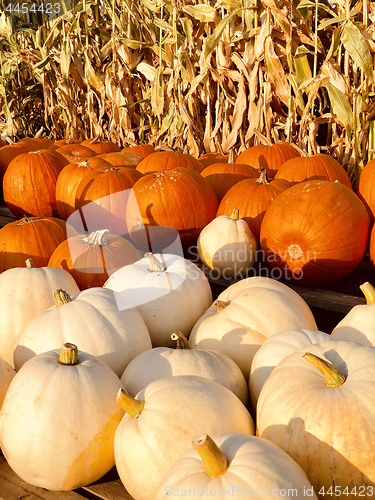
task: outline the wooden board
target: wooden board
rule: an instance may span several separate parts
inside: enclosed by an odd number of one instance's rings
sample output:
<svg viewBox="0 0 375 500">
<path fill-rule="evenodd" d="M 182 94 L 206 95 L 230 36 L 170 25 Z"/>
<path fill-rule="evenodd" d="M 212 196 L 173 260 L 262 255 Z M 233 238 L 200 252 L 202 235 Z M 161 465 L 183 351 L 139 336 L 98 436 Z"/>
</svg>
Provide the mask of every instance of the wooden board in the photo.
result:
<svg viewBox="0 0 375 500">
<path fill-rule="evenodd" d="M 22 480 L 8 465 L 3 455 L 0 453 L 0 500 L 81 500 L 85 499 L 98 500 L 134 500 L 125 489 L 119 479 L 116 470 L 112 469 L 108 474 L 98 481 L 88 486 L 80 488 L 74 491 L 62 492 L 51 491 L 31 485 Z"/>
</svg>

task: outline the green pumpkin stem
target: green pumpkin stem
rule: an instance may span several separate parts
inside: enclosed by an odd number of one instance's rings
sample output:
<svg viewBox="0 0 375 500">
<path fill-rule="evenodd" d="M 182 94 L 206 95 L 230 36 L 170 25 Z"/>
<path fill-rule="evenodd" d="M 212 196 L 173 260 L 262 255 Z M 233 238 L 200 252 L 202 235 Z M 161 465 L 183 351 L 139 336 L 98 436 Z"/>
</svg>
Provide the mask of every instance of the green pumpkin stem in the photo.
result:
<svg viewBox="0 0 375 500">
<path fill-rule="evenodd" d="M 25 262 L 27 268 L 34 268 L 33 262 L 32 258 L 28 258 Z"/>
<path fill-rule="evenodd" d="M 360 285 L 360 288 L 364 295 L 366 299 L 367 305 L 374 303 L 375 303 L 375 288 L 368 282 L 363 283 L 365 284 Z"/>
<path fill-rule="evenodd" d="M 153 253 L 149 252 L 144 254 L 145 255 L 143 256 L 148 258 L 150 262 L 150 266 L 148 267 L 148 271 L 151 272 L 164 272 L 167 268 L 157 259 Z"/>
<path fill-rule="evenodd" d="M 229 217 L 229 219 L 237 221 L 239 220 L 239 209 L 237 208 L 233 208 L 232 213 Z"/>
<path fill-rule="evenodd" d="M 139 415 L 142 411 L 146 402 L 137 400 L 128 394 L 124 389 L 120 388 L 117 394 L 116 403 L 127 413 L 128 413 L 131 418 L 134 418 Z"/>
<path fill-rule="evenodd" d="M 59 363 L 63 365 L 70 365 L 72 366 L 78 364 L 78 349 L 76 345 L 71 343 L 66 343 L 62 345 L 60 354 L 59 359 Z"/>
<path fill-rule="evenodd" d="M 209 435 L 205 435 L 198 438 L 193 439 L 193 447 L 197 450 L 201 457 L 206 471 L 209 477 L 216 478 L 224 474 L 228 468 L 228 463 L 226 457 L 217 445 Z"/>
<path fill-rule="evenodd" d="M 308 361 L 321 371 L 325 378 L 326 384 L 329 387 L 338 387 L 344 384 L 346 378 L 345 374 L 340 371 L 335 367 L 328 361 L 321 358 L 312 353 L 308 352 L 303 355 L 303 358 Z"/>
<path fill-rule="evenodd" d="M 217 309 L 216 314 L 217 314 L 226 308 L 230 303 L 229 301 L 224 301 L 218 300 L 214 302 L 214 305 Z"/>
<path fill-rule="evenodd" d="M 59 289 L 54 292 L 54 302 L 56 307 L 60 307 L 70 302 L 72 302 L 72 298 L 70 296 L 66 291 L 62 289 Z"/>
<path fill-rule="evenodd" d="M 176 349 L 191 349 L 189 342 L 185 336 L 180 332 L 175 332 L 171 334 L 171 339 L 176 341 L 177 342 Z"/>
</svg>

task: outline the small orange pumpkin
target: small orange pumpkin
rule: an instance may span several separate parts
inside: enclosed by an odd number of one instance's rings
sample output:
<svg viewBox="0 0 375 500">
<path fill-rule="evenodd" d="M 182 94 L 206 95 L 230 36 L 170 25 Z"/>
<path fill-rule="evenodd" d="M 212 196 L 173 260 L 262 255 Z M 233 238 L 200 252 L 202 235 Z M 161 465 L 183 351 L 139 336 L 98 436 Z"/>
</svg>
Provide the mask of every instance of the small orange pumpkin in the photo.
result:
<svg viewBox="0 0 375 500">
<path fill-rule="evenodd" d="M 155 152 L 155 147 L 152 145 L 148 144 L 145 144 L 141 145 L 134 146 L 122 148 L 122 152 L 129 153 L 131 153 L 145 157 L 154 152 Z"/>
<path fill-rule="evenodd" d="M 71 163 L 77 163 L 81 162 L 85 160 L 89 157 L 96 156 L 96 153 L 92 149 L 85 147 L 80 144 L 67 144 L 58 148 L 56 151 L 61 154 Z"/>
<path fill-rule="evenodd" d="M 204 168 L 205 168 L 213 164 L 222 163 L 228 163 L 229 157 L 229 155 L 223 155 L 217 152 L 210 152 L 202 155 L 198 157 L 198 159 L 201 163 L 203 167 Z"/>
<path fill-rule="evenodd" d="M 114 152 L 106 153 L 98 155 L 98 157 L 108 162 L 113 166 L 134 166 L 134 168 L 145 158 L 140 155 L 132 153 L 128 153 L 121 151 L 123 152 Z"/>
<path fill-rule="evenodd" d="M 109 140 L 94 138 L 90 138 L 92 139 L 87 139 L 82 142 L 81 145 L 88 148 L 93 150 L 97 155 L 112 152 L 120 152 L 121 150 L 119 146 L 113 142 Z"/>
<path fill-rule="evenodd" d="M 196 158 L 191 155 L 172 151 L 158 151 L 149 155 L 140 162 L 137 167 L 137 170 L 144 174 L 154 172 L 160 172 L 176 168 L 186 168 L 194 170 L 199 173 L 203 170 L 203 166 Z"/>
</svg>

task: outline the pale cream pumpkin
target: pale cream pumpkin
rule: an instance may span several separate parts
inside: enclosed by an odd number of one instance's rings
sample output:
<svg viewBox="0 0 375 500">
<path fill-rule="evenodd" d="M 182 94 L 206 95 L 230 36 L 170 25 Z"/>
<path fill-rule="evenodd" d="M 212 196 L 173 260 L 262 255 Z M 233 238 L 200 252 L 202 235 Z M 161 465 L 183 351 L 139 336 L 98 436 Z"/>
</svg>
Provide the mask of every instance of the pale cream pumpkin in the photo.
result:
<svg viewBox="0 0 375 500">
<path fill-rule="evenodd" d="M 212 435 L 235 432 L 249 434 L 255 433 L 253 421 L 247 409 L 230 390 L 210 380 L 191 375 L 160 379 L 151 383 L 134 398 L 121 391 L 119 395 L 119 403 L 126 412 L 116 431 L 115 438 L 115 458 L 117 471 L 126 489 L 135 500 L 149 500 L 154 498 L 164 476 L 180 455 L 189 449 L 193 438 L 206 431 Z"/>
<path fill-rule="evenodd" d="M 155 500 L 162 500 L 168 495 L 180 500 L 187 497 L 203 497 L 206 492 L 209 497 L 228 497 L 239 500 L 245 497 L 271 496 L 276 499 L 294 498 L 300 500 L 307 498 L 318 499 L 302 468 L 284 452 L 271 442 L 261 438 L 249 435 L 237 433 L 232 433 L 211 437 L 207 435 L 198 437 L 193 440 L 193 447 L 180 456 L 165 476 L 156 495 Z M 287 492 L 292 494 L 287 496 Z"/>
<path fill-rule="evenodd" d="M 331 337 L 336 340 L 345 340 L 357 342 L 364 345 L 370 345 L 375 346 L 375 288 L 369 283 L 367 282 L 360 286 L 360 288 L 365 295 L 367 304 L 354 306 L 349 312 L 336 326 L 331 333 Z"/>
<path fill-rule="evenodd" d="M 203 228 L 198 238 L 197 245 L 197 249 L 200 260 L 209 268 L 216 270 L 225 278 L 243 278 L 246 274 L 246 270 L 253 267 L 256 259 L 257 247 L 257 243 L 246 221 L 239 218 L 239 210 L 234 208 L 231 215 L 222 215 L 216 218 Z"/>
<path fill-rule="evenodd" d="M 332 486 L 334 496 L 341 491 L 342 497 L 351 500 L 357 499 L 361 487 L 366 498 L 373 498 L 373 489 L 375 485 L 375 449 L 374 445 L 375 435 L 374 425 L 375 415 L 375 349 L 371 346 L 364 346 L 354 342 L 331 340 L 299 349 L 287 357 L 277 365 L 265 383 L 259 397 L 257 408 L 257 434 L 273 442 L 289 454 L 305 471 L 319 498 L 326 498 L 328 489 Z"/>
<path fill-rule="evenodd" d="M 288 329 L 280 332 L 267 338 L 256 353 L 252 361 L 250 370 L 249 385 L 250 394 L 253 407 L 255 409 L 260 392 L 265 382 L 275 367 L 280 362 L 288 355 L 304 346 L 307 348 L 312 344 L 318 343 L 331 340 L 331 336 L 326 333 L 317 330 L 299 329 Z"/>
<path fill-rule="evenodd" d="M 73 490 L 97 480 L 115 466 L 113 444 L 115 431 L 123 415 L 123 411 L 116 404 L 116 393 L 122 384 L 116 375 L 107 365 L 96 358 L 82 351 L 77 354 L 77 347 L 66 343 L 61 349 L 50 351 L 35 357 L 25 364 L 12 380 L 6 395 L 0 414 L 0 442 L 3 453 L 10 467 L 25 481 L 33 485 L 51 490 Z"/>
<path fill-rule="evenodd" d="M 25 267 L 18 267 L 6 270 L 0 276 L 0 289 L 1 293 L 0 310 L 0 357 L 13 367 L 13 353 L 17 343 L 18 336 L 32 318 L 54 305 L 54 292 L 59 288 L 63 288 L 71 295 L 78 293 L 79 289 L 73 277 L 65 270 L 49 267 L 34 268 L 31 259 L 27 259 Z"/>
<path fill-rule="evenodd" d="M 133 302 L 141 314 L 148 328 L 151 338 L 154 347 L 173 347 L 174 343 L 170 337 L 173 332 L 179 331 L 188 336 L 194 324 L 210 305 L 212 301 L 212 295 L 209 283 L 203 272 L 193 263 L 179 255 L 146 253 L 143 258 L 131 265 L 125 266 L 112 274 L 103 287 L 108 288 L 116 291 Z"/>
<path fill-rule="evenodd" d="M 159 347 L 147 350 L 137 356 L 129 363 L 121 377 L 123 383 L 128 393 L 134 397 L 151 382 L 162 378 L 181 375 L 197 375 L 212 380 L 230 389 L 246 406 L 249 392 L 245 378 L 235 362 L 227 356 L 217 351 L 197 349 L 191 349 L 188 340 L 181 332 L 174 332 L 171 337 L 177 344 L 175 349 L 166 347 Z"/>
<path fill-rule="evenodd" d="M 264 277 L 249 277 L 231 285 L 219 295 L 217 299 L 198 320 L 192 329 L 189 339 L 191 346 L 203 349 L 212 349 L 220 351 L 232 358 L 238 365 L 248 380 L 249 377 L 250 365 L 256 352 L 267 338 L 285 329 L 317 329 L 314 317 L 306 302 L 293 290 L 287 286 L 275 280 Z"/>
<path fill-rule="evenodd" d="M 11 382 L 16 373 L 13 367 L 8 363 L 1 358 L 0 359 L 0 409 L 1 409 L 6 393 Z"/>
<path fill-rule="evenodd" d="M 140 314 L 130 301 L 122 297 L 115 292 L 99 287 L 94 287 L 81 292 L 72 298 L 64 290 L 57 290 L 55 294 L 55 305 L 32 319 L 20 333 L 14 353 L 14 363 L 17 371 L 29 359 L 37 354 L 54 349 L 69 339 L 77 345 L 81 345 L 82 350 L 96 357 L 110 366 L 116 374 L 120 377 L 129 362 L 140 353 L 151 348 L 151 340 L 146 326 Z"/>
</svg>

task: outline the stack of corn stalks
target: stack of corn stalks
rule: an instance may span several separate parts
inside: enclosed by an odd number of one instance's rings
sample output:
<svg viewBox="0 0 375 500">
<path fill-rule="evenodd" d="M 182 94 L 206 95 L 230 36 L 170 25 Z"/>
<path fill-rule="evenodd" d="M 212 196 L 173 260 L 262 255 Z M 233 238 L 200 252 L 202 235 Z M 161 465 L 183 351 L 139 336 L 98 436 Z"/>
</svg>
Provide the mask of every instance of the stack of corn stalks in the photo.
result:
<svg viewBox="0 0 375 500">
<path fill-rule="evenodd" d="M 0 92 L 2 128 L 10 136 L 32 135 L 42 126 L 52 138 L 70 137 L 80 139 L 97 136 L 110 139 L 124 146 L 144 142 L 166 146 L 195 155 L 216 150 L 240 152 L 247 147 L 263 142 L 291 141 L 308 154 L 327 153 L 337 158 L 352 176 L 358 176 L 360 170 L 373 156 L 375 145 L 375 4 L 369 0 L 350 1 L 302 0 L 189 0 L 83 0 L 69 11 L 64 2 L 60 4 L 62 15 L 52 20 L 45 15 L 26 25 L 9 7 L 9 0 L 0 0 L 0 51 L 1 61 Z"/>
</svg>

